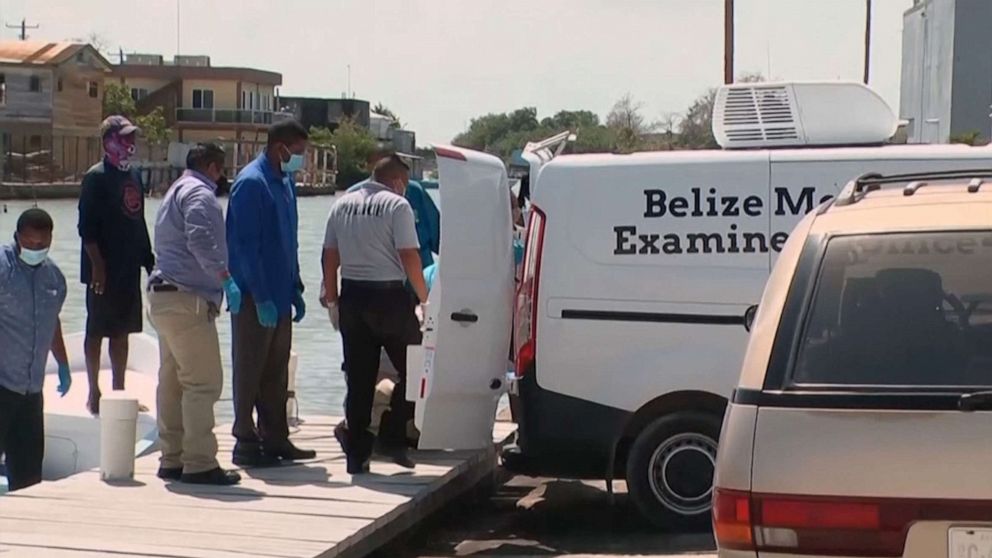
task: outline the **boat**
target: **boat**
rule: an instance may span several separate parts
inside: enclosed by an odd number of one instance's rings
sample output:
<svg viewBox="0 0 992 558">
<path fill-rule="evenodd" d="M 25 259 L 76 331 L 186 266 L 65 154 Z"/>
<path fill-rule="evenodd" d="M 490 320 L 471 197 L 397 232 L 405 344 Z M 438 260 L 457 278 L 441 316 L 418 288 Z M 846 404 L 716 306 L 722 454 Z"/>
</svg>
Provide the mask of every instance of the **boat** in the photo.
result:
<svg viewBox="0 0 992 558">
<path fill-rule="evenodd" d="M 47 365 L 44 389 L 45 431 L 45 454 L 43 468 L 43 480 L 56 480 L 100 466 L 100 420 L 87 411 L 88 384 L 83 346 L 85 333 L 73 333 L 64 337 L 72 376 L 71 390 L 64 398 L 57 393 L 58 384 L 57 363 L 50 355 Z M 160 356 L 157 338 L 145 333 L 138 333 L 129 335 L 129 351 L 124 392 L 137 399 L 142 407 L 137 420 L 135 453 L 139 456 L 156 450 L 158 434 L 156 420 L 156 391 Z M 110 394 L 112 380 L 111 367 L 105 341 L 101 359 L 100 384 L 101 393 Z"/>
</svg>

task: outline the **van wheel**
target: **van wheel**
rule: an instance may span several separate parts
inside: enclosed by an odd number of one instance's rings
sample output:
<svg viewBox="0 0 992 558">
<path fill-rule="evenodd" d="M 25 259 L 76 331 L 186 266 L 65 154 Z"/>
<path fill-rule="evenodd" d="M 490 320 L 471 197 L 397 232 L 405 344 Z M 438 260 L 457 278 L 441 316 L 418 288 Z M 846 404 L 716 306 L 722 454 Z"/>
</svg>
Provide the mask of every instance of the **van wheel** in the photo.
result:
<svg viewBox="0 0 992 558">
<path fill-rule="evenodd" d="M 647 426 L 634 441 L 628 457 L 626 475 L 629 494 L 644 517 L 657 526 L 674 531 L 701 531 L 709 528 L 713 482 L 721 422 L 720 417 L 702 412 L 684 412 L 659 418 Z"/>
</svg>

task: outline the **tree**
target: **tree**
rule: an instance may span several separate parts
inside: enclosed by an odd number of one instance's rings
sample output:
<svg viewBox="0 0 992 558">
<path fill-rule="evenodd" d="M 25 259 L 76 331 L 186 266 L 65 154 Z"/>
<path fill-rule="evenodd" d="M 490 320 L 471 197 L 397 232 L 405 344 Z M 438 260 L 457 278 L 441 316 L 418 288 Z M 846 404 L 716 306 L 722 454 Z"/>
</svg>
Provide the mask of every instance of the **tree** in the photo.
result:
<svg viewBox="0 0 992 558">
<path fill-rule="evenodd" d="M 635 101 L 628 92 L 615 103 L 606 120 L 607 127 L 613 130 L 616 135 L 616 146 L 618 150 L 625 152 L 635 151 L 644 145 L 644 136 L 652 130 L 652 126 L 646 123 L 641 111 L 643 106 L 640 102 Z"/>
<path fill-rule="evenodd" d="M 131 118 L 136 114 L 136 106 L 129 89 L 124 84 L 116 83 L 111 83 L 105 86 L 103 102 L 103 116 L 106 117 L 111 115 L 118 114 Z"/>
<path fill-rule="evenodd" d="M 337 184 L 339 188 L 346 188 L 368 176 L 367 161 L 369 157 L 375 150 L 377 145 L 375 139 L 367 129 L 359 125 L 350 119 L 344 119 L 332 133 L 327 128 L 312 127 L 310 131 L 310 141 L 316 146 L 326 148 L 332 146 L 336 147 L 337 161 Z"/>
<path fill-rule="evenodd" d="M 152 111 L 147 114 L 135 117 L 134 122 L 141 130 L 141 137 L 145 139 L 152 148 L 163 146 L 168 144 L 172 136 L 172 130 L 167 126 L 163 106 L 157 106 Z"/>
<path fill-rule="evenodd" d="M 382 103 L 378 102 L 373 109 L 373 112 L 389 117 L 392 121 L 389 127 L 399 129 L 404 127 L 398 116 L 390 109 Z"/>
</svg>

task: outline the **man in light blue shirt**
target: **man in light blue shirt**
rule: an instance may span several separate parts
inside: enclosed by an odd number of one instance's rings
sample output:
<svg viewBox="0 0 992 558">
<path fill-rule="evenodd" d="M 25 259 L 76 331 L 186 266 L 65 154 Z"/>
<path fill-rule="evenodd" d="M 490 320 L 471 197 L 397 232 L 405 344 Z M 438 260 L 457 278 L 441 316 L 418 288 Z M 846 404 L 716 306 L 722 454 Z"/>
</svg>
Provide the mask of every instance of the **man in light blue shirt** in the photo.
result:
<svg viewBox="0 0 992 558">
<path fill-rule="evenodd" d="M 170 188 L 157 213 L 155 227 L 156 266 L 149 279 L 148 294 L 151 320 L 159 335 L 161 358 L 157 396 L 159 441 L 161 449 L 159 478 L 197 484 L 231 485 L 240 482 L 239 473 L 221 470 L 216 457 L 218 446 L 214 431 L 214 406 L 222 391 L 223 375 L 216 323 L 224 293 L 232 313 L 240 311 L 241 291 L 228 271 L 225 223 L 221 206 L 216 197 L 217 182 L 223 174 L 226 152 L 217 144 L 207 143 L 194 146 L 187 155 L 187 170 Z"/>
<path fill-rule="evenodd" d="M 61 271 L 47 256 L 52 241 L 53 221 L 46 211 L 34 208 L 26 211 L 18 218 L 14 244 L 0 246 L 0 454 L 4 454 L 9 490 L 14 491 L 41 482 L 44 442 L 43 387 L 48 351 L 52 352 L 58 364 L 59 393 L 64 396 L 70 388 L 71 378 L 59 317 L 66 295 L 66 281 Z"/>
</svg>

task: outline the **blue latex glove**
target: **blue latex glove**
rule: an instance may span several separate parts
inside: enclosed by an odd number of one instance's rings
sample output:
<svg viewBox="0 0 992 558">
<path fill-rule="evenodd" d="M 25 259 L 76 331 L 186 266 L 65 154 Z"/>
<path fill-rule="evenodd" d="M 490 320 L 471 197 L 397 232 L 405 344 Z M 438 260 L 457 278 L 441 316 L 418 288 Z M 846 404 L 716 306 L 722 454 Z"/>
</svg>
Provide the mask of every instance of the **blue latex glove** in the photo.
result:
<svg viewBox="0 0 992 558">
<path fill-rule="evenodd" d="M 228 301 L 228 308 L 231 313 L 236 314 L 240 311 L 242 299 L 242 294 L 238 286 L 232 277 L 229 277 L 224 280 L 222 286 Z"/>
<path fill-rule="evenodd" d="M 295 313 L 293 320 L 296 324 L 302 321 L 306 312 L 306 305 L 301 291 L 297 290 L 293 301 L 293 305 L 295 309 Z"/>
<path fill-rule="evenodd" d="M 68 363 L 64 364 L 59 364 L 58 369 L 59 385 L 57 390 L 60 395 L 64 397 L 69 392 L 72 382 L 71 373 Z"/>
<path fill-rule="evenodd" d="M 268 328 L 275 328 L 277 324 L 278 312 L 274 303 L 270 301 L 265 301 L 267 302 L 256 303 L 257 317 L 261 326 Z"/>
</svg>

